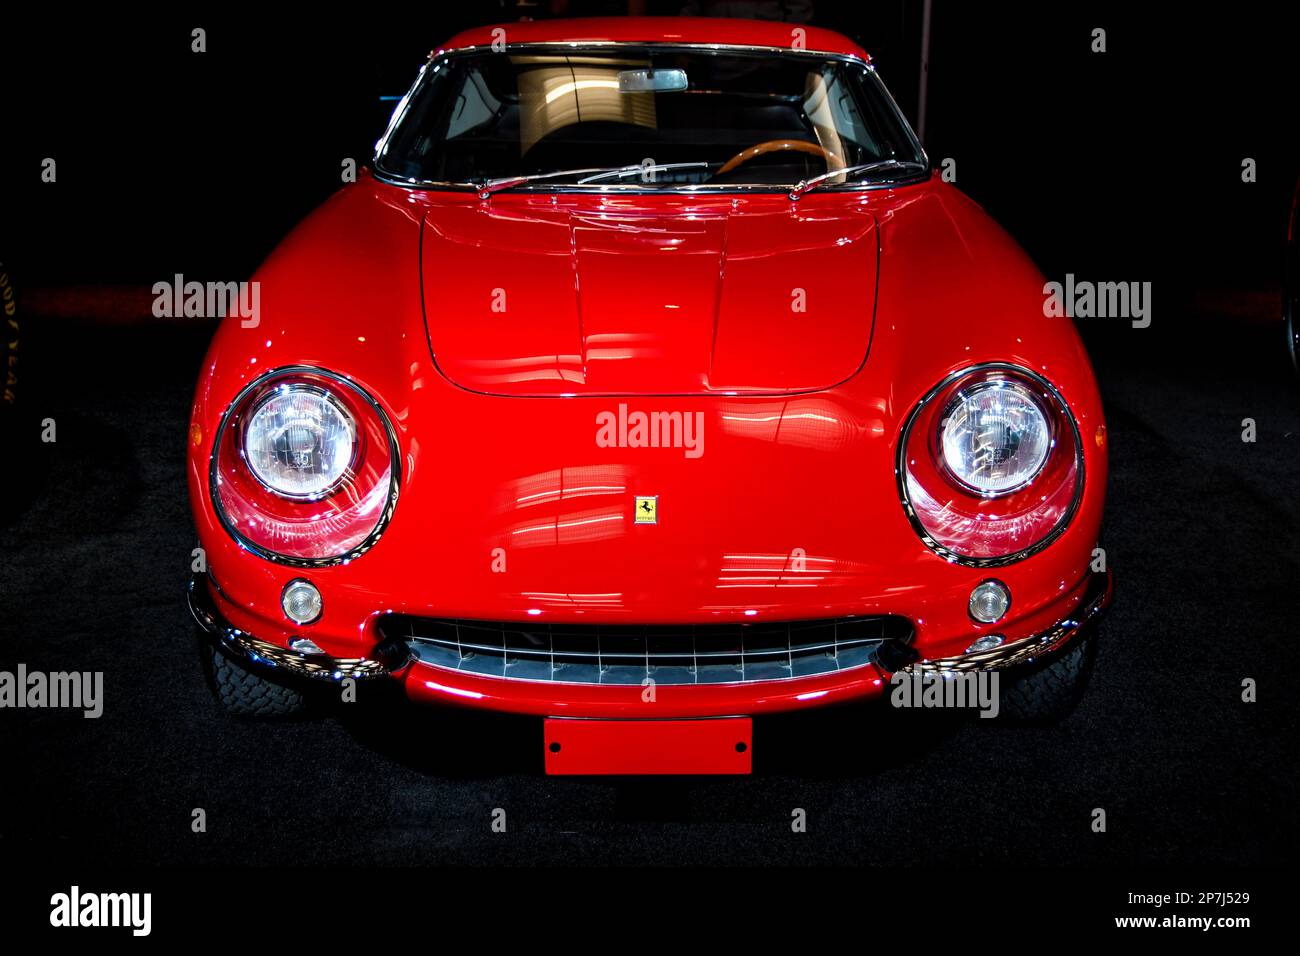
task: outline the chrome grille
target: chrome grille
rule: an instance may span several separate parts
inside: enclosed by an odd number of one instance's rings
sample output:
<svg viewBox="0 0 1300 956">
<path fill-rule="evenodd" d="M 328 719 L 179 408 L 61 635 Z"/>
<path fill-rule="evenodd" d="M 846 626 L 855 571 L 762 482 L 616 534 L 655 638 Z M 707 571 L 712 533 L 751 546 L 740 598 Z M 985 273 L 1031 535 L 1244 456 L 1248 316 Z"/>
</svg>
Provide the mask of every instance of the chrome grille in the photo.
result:
<svg viewBox="0 0 1300 956">
<path fill-rule="evenodd" d="M 836 672 L 871 664 L 886 644 L 907 645 L 913 634 L 908 620 L 895 616 L 863 616 L 776 623 L 698 625 L 581 625 L 422 618 L 395 615 L 384 618 L 379 624 L 385 637 L 406 643 L 414 657 L 424 663 L 461 672 L 523 680 L 585 684 L 638 685 L 648 678 L 661 685 L 706 684 L 781 680 Z"/>
</svg>

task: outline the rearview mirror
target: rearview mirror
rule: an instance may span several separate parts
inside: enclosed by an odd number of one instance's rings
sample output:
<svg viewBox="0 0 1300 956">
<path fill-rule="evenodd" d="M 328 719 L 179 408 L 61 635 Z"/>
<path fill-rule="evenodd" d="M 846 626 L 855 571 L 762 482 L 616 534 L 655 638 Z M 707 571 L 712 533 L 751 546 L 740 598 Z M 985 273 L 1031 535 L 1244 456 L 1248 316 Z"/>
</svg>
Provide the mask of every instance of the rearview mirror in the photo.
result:
<svg viewBox="0 0 1300 956">
<path fill-rule="evenodd" d="M 619 92 L 663 92 L 684 90 L 688 88 L 688 77 L 683 69 L 660 69 L 658 70 L 627 70 L 618 72 Z"/>
</svg>

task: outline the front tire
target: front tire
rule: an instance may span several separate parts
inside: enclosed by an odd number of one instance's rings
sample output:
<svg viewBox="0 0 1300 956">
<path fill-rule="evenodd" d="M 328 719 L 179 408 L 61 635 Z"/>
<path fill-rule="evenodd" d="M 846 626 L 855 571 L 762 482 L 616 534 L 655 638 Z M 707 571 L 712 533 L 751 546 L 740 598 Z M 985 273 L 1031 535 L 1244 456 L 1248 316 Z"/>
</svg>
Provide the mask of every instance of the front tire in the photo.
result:
<svg viewBox="0 0 1300 956">
<path fill-rule="evenodd" d="M 295 688 L 269 680 L 237 663 L 218 649 L 205 643 L 202 652 L 211 690 L 218 704 L 225 713 L 235 716 L 276 719 L 299 716 L 307 710 L 307 697 Z"/>
<path fill-rule="evenodd" d="M 0 258 L 0 463 L 0 518 L 0 525 L 6 525 L 15 520 L 36 496 L 44 470 L 48 447 L 41 439 L 40 424 L 31 417 L 30 358 L 33 349 L 29 334 L 24 341 L 21 333 L 29 330 L 7 262 Z"/>
<path fill-rule="evenodd" d="M 1064 718 L 1074 710 L 1086 687 L 1095 655 L 1095 628 L 1079 638 L 1070 648 L 1036 668 L 1014 674 L 1010 671 L 1003 675 L 1000 705 L 1001 713 L 1014 721 L 1053 722 Z"/>
</svg>

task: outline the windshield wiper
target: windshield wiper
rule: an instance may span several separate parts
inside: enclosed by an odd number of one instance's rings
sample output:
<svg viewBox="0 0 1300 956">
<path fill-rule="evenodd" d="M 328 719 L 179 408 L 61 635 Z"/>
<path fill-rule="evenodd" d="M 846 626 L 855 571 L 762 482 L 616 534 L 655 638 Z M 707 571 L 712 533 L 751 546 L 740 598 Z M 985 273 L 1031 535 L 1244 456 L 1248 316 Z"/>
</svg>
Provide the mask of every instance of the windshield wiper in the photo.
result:
<svg viewBox="0 0 1300 956">
<path fill-rule="evenodd" d="M 487 179 L 475 185 L 480 199 L 484 199 L 497 192 L 513 188 L 532 181 L 565 176 L 576 176 L 586 174 L 598 174 L 612 171 L 608 168 L 595 167 L 561 170 L 525 175 L 508 176 L 491 179 Z"/>
<path fill-rule="evenodd" d="M 632 173 L 693 168 L 707 168 L 715 164 L 707 162 L 682 162 L 680 163 L 669 163 L 651 164 L 643 163 L 608 169 L 579 180 L 579 183 L 587 183 L 609 177 L 620 177 Z"/>
<path fill-rule="evenodd" d="M 923 163 L 893 159 L 888 159 L 852 166 L 832 171 L 801 181 L 790 190 L 789 197 L 792 201 L 796 201 L 803 195 L 833 178 L 862 174 L 883 169 L 908 169 L 920 171 L 926 168 Z"/>
<path fill-rule="evenodd" d="M 578 185 L 588 184 L 607 178 L 619 178 L 632 174 L 655 171 L 694 168 L 708 168 L 715 164 L 707 162 L 648 164 L 642 163 L 613 167 L 578 168 L 487 179 L 475 185 L 479 198 L 484 200 L 493 194 L 535 181 L 570 176 L 583 178 L 577 180 Z M 863 174 L 883 169 L 904 169 L 921 171 L 926 168 L 923 163 L 888 159 L 831 171 L 800 182 L 790 189 L 789 199 L 796 200 L 809 191 L 834 178 Z"/>
<path fill-rule="evenodd" d="M 480 199 L 484 199 L 495 193 L 538 180 L 568 176 L 586 176 L 578 180 L 578 184 L 584 184 L 610 177 L 621 177 L 633 173 L 675 169 L 708 167 L 713 164 L 705 162 L 646 164 L 640 163 L 621 166 L 571 169 L 488 179 L 475 185 Z"/>
</svg>

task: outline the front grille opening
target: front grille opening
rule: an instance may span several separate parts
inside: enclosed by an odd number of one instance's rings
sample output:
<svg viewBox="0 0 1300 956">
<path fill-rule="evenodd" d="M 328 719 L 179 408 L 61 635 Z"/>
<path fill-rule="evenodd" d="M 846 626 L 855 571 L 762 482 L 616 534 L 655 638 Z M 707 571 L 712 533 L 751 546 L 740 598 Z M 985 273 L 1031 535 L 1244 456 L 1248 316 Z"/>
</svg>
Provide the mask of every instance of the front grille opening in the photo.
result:
<svg viewBox="0 0 1300 956">
<path fill-rule="evenodd" d="M 405 643 L 414 657 L 424 663 L 466 673 L 521 680 L 583 684 L 640 685 L 649 677 L 658 685 L 711 684 L 785 680 L 847 670 L 874 663 L 883 647 L 906 646 L 914 632 L 908 619 L 892 615 L 864 616 L 772 623 L 701 625 L 577 625 L 558 623 L 502 622 L 389 615 L 379 621 L 385 639 Z"/>
</svg>

